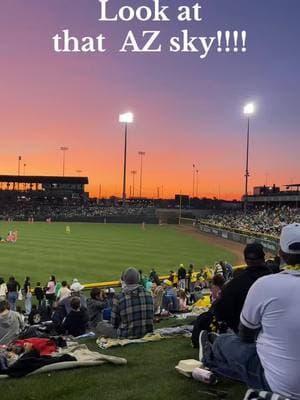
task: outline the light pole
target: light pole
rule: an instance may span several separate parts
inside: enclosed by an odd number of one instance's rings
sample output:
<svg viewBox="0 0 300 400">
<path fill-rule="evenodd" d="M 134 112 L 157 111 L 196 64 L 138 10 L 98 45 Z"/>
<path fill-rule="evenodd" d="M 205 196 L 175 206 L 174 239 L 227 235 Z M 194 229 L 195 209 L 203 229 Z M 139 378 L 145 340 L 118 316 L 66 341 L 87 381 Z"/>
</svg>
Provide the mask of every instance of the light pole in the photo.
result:
<svg viewBox="0 0 300 400">
<path fill-rule="evenodd" d="M 25 176 L 26 167 L 26 163 L 24 163 L 23 166 L 23 175 Z M 24 183 L 23 185 L 23 189 L 25 192 L 26 188 L 26 183 Z"/>
<path fill-rule="evenodd" d="M 193 164 L 193 183 L 192 196 L 194 199 L 195 191 L 195 164 Z"/>
<path fill-rule="evenodd" d="M 18 158 L 18 177 L 20 176 L 20 172 L 21 164 L 22 157 L 20 155 Z M 17 189 L 19 192 L 19 181 L 17 184 Z"/>
<path fill-rule="evenodd" d="M 245 213 L 247 211 L 248 197 L 248 179 L 250 175 L 249 172 L 249 146 L 250 126 L 250 116 L 254 113 L 255 109 L 255 107 L 253 103 L 249 103 L 244 106 L 244 113 L 247 117 L 247 133 L 246 152 L 246 156 L 245 177 L 245 186 L 244 205 L 244 209 Z"/>
<path fill-rule="evenodd" d="M 63 146 L 61 147 L 60 148 L 60 149 L 63 153 L 63 164 L 62 175 L 64 178 L 65 174 L 65 152 L 68 151 L 68 147 Z"/>
<path fill-rule="evenodd" d="M 128 124 L 133 122 L 134 117 L 132 113 L 130 112 L 126 112 L 128 113 L 120 114 L 119 117 L 119 121 L 120 123 L 124 123 L 125 128 L 125 132 L 124 151 L 124 157 L 123 176 L 123 189 L 122 198 L 124 202 L 126 199 L 126 177 L 127 157 L 127 136 Z"/>
<path fill-rule="evenodd" d="M 142 182 L 143 166 L 143 157 L 144 157 L 146 153 L 143 151 L 139 151 L 138 153 L 140 156 L 140 190 L 139 197 L 142 198 Z"/>
<path fill-rule="evenodd" d="M 137 173 L 137 171 L 136 170 L 132 170 L 131 172 L 132 176 L 132 197 L 134 197 L 135 193 L 135 176 Z"/>
<path fill-rule="evenodd" d="M 198 199 L 198 182 L 199 184 L 198 179 L 198 172 L 199 172 L 197 168 L 196 173 L 196 196 Z"/>
</svg>

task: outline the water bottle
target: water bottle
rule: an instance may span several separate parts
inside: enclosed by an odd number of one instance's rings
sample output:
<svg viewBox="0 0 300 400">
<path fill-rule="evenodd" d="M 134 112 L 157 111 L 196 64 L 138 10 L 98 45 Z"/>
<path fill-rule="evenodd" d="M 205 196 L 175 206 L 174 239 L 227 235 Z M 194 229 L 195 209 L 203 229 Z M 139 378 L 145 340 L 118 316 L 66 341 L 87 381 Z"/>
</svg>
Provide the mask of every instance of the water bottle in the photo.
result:
<svg viewBox="0 0 300 400">
<path fill-rule="evenodd" d="M 212 372 L 206 369 L 201 368 L 197 367 L 192 372 L 192 378 L 203 383 L 213 385 L 217 383 L 217 379 L 216 375 Z"/>
</svg>

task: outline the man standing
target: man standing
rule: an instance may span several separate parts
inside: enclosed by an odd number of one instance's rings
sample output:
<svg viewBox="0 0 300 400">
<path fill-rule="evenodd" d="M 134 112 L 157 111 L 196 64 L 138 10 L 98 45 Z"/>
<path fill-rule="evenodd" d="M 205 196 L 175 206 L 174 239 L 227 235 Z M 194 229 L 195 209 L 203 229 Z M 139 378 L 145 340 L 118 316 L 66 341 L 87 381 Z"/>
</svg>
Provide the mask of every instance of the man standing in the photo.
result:
<svg viewBox="0 0 300 400">
<path fill-rule="evenodd" d="M 140 276 L 139 272 L 134 268 L 128 268 L 122 275 L 121 279 L 122 283 L 122 292 L 120 293 L 114 298 L 113 302 L 110 325 L 104 322 L 98 324 L 97 329 L 97 333 L 101 336 L 116 338 L 117 337 L 121 338 L 134 339 L 141 338 L 148 333 L 153 332 L 153 322 L 154 312 L 153 299 L 151 293 L 146 290 L 143 286 L 139 284 Z"/>
<path fill-rule="evenodd" d="M 265 254 L 262 245 L 256 242 L 246 246 L 244 250 L 244 256 L 247 267 L 234 278 L 227 283 L 222 290 L 219 299 L 214 304 L 213 311 L 218 321 L 226 323 L 228 327 L 237 333 L 240 319 L 240 314 L 248 292 L 250 288 L 257 279 L 263 276 L 271 273 L 270 268 L 265 265 Z"/>
<path fill-rule="evenodd" d="M 300 296 L 300 224 L 295 223 L 285 226 L 282 230 L 280 238 L 280 252 L 281 258 L 286 264 L 285 270 L 280 273 L 264 277 L 258 280 L 250 289 L 241 314 L 241 322 L 239 336 L 231 335 L 221 335 L 215 339 L 204 331 L 200 335 L 201 348 L 203 356 L 202 360 L 205 366 L 223 375 L 240 380 L 255 389 L 270 390 L 285 397 L 300 400 L 300 382 L 299 378 L 300 360 L 300 347 L 298 341 L 298 334 L 300 330 L 300 316 L 299 312 Z"/>
</svg>

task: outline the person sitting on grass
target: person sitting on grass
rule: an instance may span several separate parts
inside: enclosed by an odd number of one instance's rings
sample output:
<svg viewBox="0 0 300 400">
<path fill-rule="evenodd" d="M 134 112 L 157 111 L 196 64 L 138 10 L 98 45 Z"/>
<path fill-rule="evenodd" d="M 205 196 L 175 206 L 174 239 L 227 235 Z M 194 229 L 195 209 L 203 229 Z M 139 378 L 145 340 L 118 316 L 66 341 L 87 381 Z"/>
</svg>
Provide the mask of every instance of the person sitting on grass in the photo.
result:
<svg viewBox="0 0 300 400">
<path fill-rule="evenodd" d="M 97 324 L 101 321 L 102 321 L 102 315 L 103 309 L 107 306 L 107 302 L 105 298 L 105 294 L 102 289 L 97 288 L 93 288 L 90 293 L 90 299 L 87 300 L 87 309 L 89 317 L 90 322 L 90 326 L 92 329 L 96 328 Z"/>
<path fill-rule="evenodd" d="M 18 335 L 24 327 L 24 320 L 21 315 L 17 312 L 9 309 L 9 304 L 6 300 L 0 301 L 0 344 L 9 344 L 12 340 L 16 339 Z"/>
<path fill-rule="evenodd" d="M 300 329 L 299 307 L 300 299 L 300 224 L 295 223 L 283 227 L 280 238 L 280 255 L 286 266 L 283 272 L 266 276 L 259 279 L 251 286 L 241 313 L 239 335 L 229 334 L 216 336 L 203 330 L 199 337 L 199 358 L 203 363 L 205 367 L 209 368 L 217 374 L 244 382 L 250 388 L 274 392 L 286 398 L 300 400 L 300 382 L 299 378 L 300 360 L 300 348 L 298 340 Z"/>
<path fill-rule="evenodd" d="M 97 331 L 99 335 L 112 338 L 121 338 L 134 339 L 141 338 L 148 333 L 153 332 L 153 324 L 154 312 L 153 299 L 151 293 L 146 290 L 143 286 L 139 284 L 140 278 L 139 272 L 134 268 L 128 268 L 122 275 L 121 279 L 122 283 L 122 290 L 114 299 L 112 310 L 110 323 L 103 322 L 98 324 Z"/>
<path fill-rule="evenodd" d="M 188 298 L 184 289 L 179 289 L 178 294 L 179 311 L 182 312 L 187 312 L 188 308 L 187 304 Z"/>
<path fill-rule="evenodd" d="M 82 335 L 86 332 L 88 325 L 89 318 L 86 310 L 80 307 L 80 298 L 77 297 L 73 297 L 70 304 L 71 306 L 71 310 L 63 322 L 62 327 L 62 332 L 75 337 Z"/>
<path fill-rule="evenodd" d="M 66 297 L 62 300 L 58 302 L 57 306 L 51 318 L 55 326 L 55 330 L 56 328 L 59 333 L 63 321 L 66 316 L 67 316 L 72 309 L 71 304 L 71 302 L 74 297 L 79 298 L 80 302 L 81 308 L 86 310 L 87 308 L 87 304 L 85 296 L 82 293 L 83 288 L 84 290 L 84 286 L 82 286 L 78 281 L 73 283 L 71 286 L 71 296 Z"/>
</svg>

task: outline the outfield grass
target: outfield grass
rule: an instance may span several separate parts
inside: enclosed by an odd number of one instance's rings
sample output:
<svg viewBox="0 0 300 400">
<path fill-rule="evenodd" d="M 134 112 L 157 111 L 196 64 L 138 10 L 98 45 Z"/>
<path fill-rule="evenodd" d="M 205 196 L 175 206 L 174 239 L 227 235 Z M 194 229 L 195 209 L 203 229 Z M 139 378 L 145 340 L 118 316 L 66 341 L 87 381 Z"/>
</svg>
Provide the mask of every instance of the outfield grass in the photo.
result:
<svg viewBox="0 0 300 400">
<path fill-rule="evenodd" d="M 18 379 L 12 379 L 1 381 L 1 400 L 21 399 L 28 400 L 51 400 L 55 399 L 64 400 L 84 400 L 88 399 L 123 400 L 180 400 L 184 399 L 195 400 L 209 400 L 218 398 L 207 393 L 210 389 L 228 392 L 227 400 L 242 400 L 246 390 L 244 386 L 230 381 L 221 381 L 216 385 L 211 387 L 178 374 L 174 368 L 180 359 L 198 358 L 198 351 L 190 346 L 190 339 L 184 338 L 175 338 L 151 343 L 135 344 L 124 347 L 113 348 L 102 352 L 106 354 L 127 358 L 128 364 L 124 366 L 102 365 L 104 366 L 68 371 L 64 371 Z M 97 349 L 94 341 L 89 341 L 88 344 L 91 349 Z"/>
<path fill-rule="evenodd" d="M 196 238 L 183 232 L 175 226 L 146 225 L 146 230 L 142 230 L 141 225 L 76 223 L 37 223 L 32 224 L 19 222 L 9 223 L 5 222 L 0 225 L 0 231 L 3 237 L 10 230 L 18 230 L 19 238 L 16 244 L 0 243 L 0 275 L 6 279 L 13 274 L 21 283 L 28 274 L 33 285 L 37 280 L 46 283 L 49 275 L 53 274 L 60 280 L 66 279 L 69 281 L 75 277 L 84 283 L 104 281 L 118 278 L 122 270 L 130 265 L 139 268 L 148 273 L 153 266 L 160 273 L 168 273 L 170 269 L 177 270 L 180 263 L 187 265 L 192 262 L 197 268 L 207 265 L 212 265 L 217 259 L 225 259 L 231 262 L 235 262 L 235 256 L 228 251 L 200 241 Z M 70 225 L 71 233 L 66 234 L 66 225 Z"/>
</svg>

